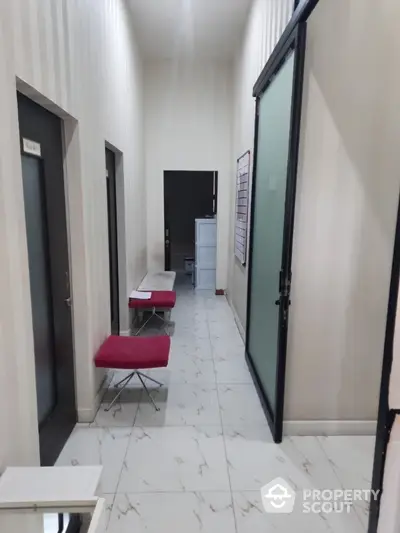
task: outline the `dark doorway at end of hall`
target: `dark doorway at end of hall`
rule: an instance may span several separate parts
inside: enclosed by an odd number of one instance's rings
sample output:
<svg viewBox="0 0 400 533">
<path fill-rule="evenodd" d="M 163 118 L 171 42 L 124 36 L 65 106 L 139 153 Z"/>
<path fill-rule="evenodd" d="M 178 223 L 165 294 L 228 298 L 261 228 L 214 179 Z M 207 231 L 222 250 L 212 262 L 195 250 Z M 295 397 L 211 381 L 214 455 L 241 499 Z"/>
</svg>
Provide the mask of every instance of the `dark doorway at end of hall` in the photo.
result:
<svg viewBox="0 0 400 533">
<path fill-rule="evenodd" d="M 195 254 L 195 220 L 202 218 L 213 218 L 216 214 L 217 202 L 218 172 L 214 171 L 164 171 L 164 206 L 165 228 L 165 270 L 172 270 L 177 272 L 177 280 L 190 277 L 194 268 Z"/>
</svg>

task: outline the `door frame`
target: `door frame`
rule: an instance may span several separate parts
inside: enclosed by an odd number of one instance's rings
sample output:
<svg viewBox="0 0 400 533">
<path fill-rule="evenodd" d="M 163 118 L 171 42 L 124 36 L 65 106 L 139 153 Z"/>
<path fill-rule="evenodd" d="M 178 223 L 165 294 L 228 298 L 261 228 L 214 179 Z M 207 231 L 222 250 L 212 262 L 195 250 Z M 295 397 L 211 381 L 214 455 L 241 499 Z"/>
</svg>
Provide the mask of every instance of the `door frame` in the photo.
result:
<svg viewBox="0 0 400 533">
<path fill-rule="evenodd" d="M 163 179 L 162 183 L 163 189 L 163 197 L 164 219 L 164 227 L 163 231 L 164 237 L 164 267 L 165 271 L 170 271 L 171 267 L 171 253 L 169 244 L 166 240 L 170 241 L 170 233 L 169 235 L 170 228 L 167 227 L 167 218 L 166 200 L 165 191 L 166 173 L 173 172 L 184 172 L 199 173 L 208 172 L 213 174 L 213 212 L 215 216 L 217 216 L 218 206 L 218 170 L 188 170 L 181 169 L 177 170 L 163 170 Z M 218 258 L 218 252 L 217 255 Z"/>
<path fill-rule="evenodd" d="M 163 196 L 164 218 L 164 226 L 163 230 L 164 240 L 164 271 L 171 271 L 171 258 L 170 237 L 170 229 L 167 223 L 168 219 L 167 210 L 167 204 L 165 192 L 166 188 L 165 186 L 166 180 L 166 172 L 164 169 L 163 174 Z"/>
<path fill-rule="evenodd" d="M 291 280 L 292 274 L 291 270 L 297 175 L 301 120 L 304 68 L 306 45 L 306 22 L 296 25 L 288 37 L 279 49 L 275 49 L 255 85 L 253 91 L 256 101 L 253 173 L 252 184 L 250 218 L 250 231 L 247 300 L 246 341 L 246 359 L 269 424 L 274 441 L 278 443 L 282 442 L 286 364 L 287 340 L 289 313 Z M 249 336 L 251 304 L 252 272 L 254 229 L 254 209 L 255 203 L 260 99 L 284 64 L 291 52 L 295 52 L 291 108 L 291 117 L 287 174 L 281 267 L 279 286 L 279 319 L 277 349 L 278 353 L 276 373 L 275 412 L 263 388 L 258 373 L 249 353 Z"/>
<path fill-rule="evenodd" d="M 59 221 L 62 234 L 57 234 L 57 247 L 59 246 L 58 237 L 67 249 L 56 261 L 56 266 L 52 266 L 51 255 L 52 251 L 51 247 L 55 240 L 50 231 L 46 238 L 48 245 L 45 260 L 49 268 L 48 288 L 50 293 L 51 307 L 52 337 L 57 329 L 63 332 L 66 336 L 60 339 L 53 337 L 54 363 L 53 373 L 55 380 L 55 404 L 49 416 L 38 425 L 41 466 L 53 465 L 77 421 L 75 354 L 73 309 L 71 304 L 72 296 L 72 287 L 71 258 L 68 205 L 64 159 L 64 123 L 60 116 L 16 87 L 16 97 L 19 120 L 18 134 L 20 142 L 20 157 L 27 157 L 40 161 L 43 175 L 43 190 L 45 201 L 44 207 L 47 231 L 52 222 L 48 217 L 53 205 L 64 206 L 62 216 L 54 215 Z M 49 197 L 46 190 L 49 183 L 55 183 L 44 169 L 47 161 L 51 170 L 57 173 L 57 178 L 61 179 L 52 193 L 56 196 Z M 27 137 L 42 145 L 41 153 L 31 153 L 25 150 L 23 140 Z M 33 113 L 43 128 L 32 126 L 32 116 L 27 118 L 26 113 Z M 56 146 L 52 146 L 49 140 L 54 133 L 51 128 L 57 128 L 57 137 Z M 30 314 L 33 318 L 32 300 L 28 298 Z M 49 157 L 55 148 L 60 151 L 54 158 Z M 63 348 L 57 347 L 57 342 L 62 344 Z M 30 327 L 34 336 L 33 322 Z M 62 328 L 57 328 L 57 324 L 62 324 Z M 33 357 L 35 360 L 35 352 L 33 348 Z M 50 127 L 51 135 L 46 127 Z M 73 378 L 73 384 L 68 380 Z M 24 178 L 21 171 L 22 183 Z M 54 205 L 53 200 L 59 202 Z M 37 394 L 37 384 L 35 388 Z"/>
<path fill-rule="evenodd" d="M 16 91 L 20 92 L 45 109 L 59 117 L 62 121 L 62 138 L 64 162 L 64 179 L 70 270 L 70 285 L 73 305 L 72 307 L 73 343 L 75 374 L 75 392 L 77 413 L 79 422 L 88 422 L 92 421 L 97 409 L 94 387 L 95 378 L 92 362 L 87 355 L 93 353 L 92 341 L 89 335 L 91 328 L 90 320 L 91 306 L 89 273 L 90 269 L 89 259 L 87 251 L 87 243 L 91 241 L 88 235 L 86 217 L 86 206 L 84 198 L 85 180 L 82 163 L 80 123 L 77 119 L 23 80 L 16 76 L 15 81 Z M 30 447 L 35 447 L 35 457 L 38 462 L 38 450 L 39 440 L 37 431 L 30 431 L 31 440 Z M 31 405 L 36 399 L 36 392 L 33 375 L 31 377 L 30 390 L 35 392 L 35 398 L 32 393 L 26 401 Z M 17 92 L 15 92 L 15 116 L 17 116 Z M 33 359 L 34 351 L 29 350 L 26 356 Z M 93 387 L 94 394 L 88 394 L 88 386 Z M 18 176 L 22 186 L 22 171 Z M 31 340 L 33 348 L 33 332 L 30 332 Z M 25 291 L 29 290 L 29 285 L 24 284 Z M 21 359 L 21 364 L 26 365 L 26 361 Z M 16 132 L 19 136 L 17 119 Z M 28 388 L 25 382 L 24 391 Z"/>
<path fill-rule="evenodd" d="M 110 270 L 109 274 L 110 288 L 110 313 L 112 313 L 113 301 L 111 294 L 116 298 L 116 308 L 117 316 L 115 318 L 117 330 L 113 331 L 114 324 L 111 319 L 111 334 L 115 335 L 119 335 L 120 331 L 120 304 L 119 277 L 120 270 L 119 265 L 118 218 L 117 180 L 117 156 L 115 152 L 106 145 L 105 146 L 106 183 L 107 207 L 108 244 Z M 115 234 L 117 251 L 116 249 L 116 287 L 113 286 L 112 277 L 112 256 L 110 236 L 113 230 L 111 218 L 113 215 L 115 218 Z M 113 197 L 109 197 L 109 193 L 108 189 L 110 185 L 110 177 L 108 173 L 107 162 L 107 152 L 111 153 L 113 157 L 113 181 L 112 185 L 113 189 Z M 114 199 L 114 205 L 112 208 L 109 201 Z"/>
<path fill-rule="evenodd" d="M 130 328 L 129 309 L 126 303 L 128 291 L 127 282 L 127 252 L 126 248 L 127 244 L 126 239 L 125 197 L 124 164 L 124 156 L 123 151 L 105 139 L 105 147 L 114 153 L 115 159 L 115 180 L 116 194 L 117 228 L 118 260 L 118 276 L 119 298 L 119 334 L 125 336 L 130 336 Z"/>
</svg>

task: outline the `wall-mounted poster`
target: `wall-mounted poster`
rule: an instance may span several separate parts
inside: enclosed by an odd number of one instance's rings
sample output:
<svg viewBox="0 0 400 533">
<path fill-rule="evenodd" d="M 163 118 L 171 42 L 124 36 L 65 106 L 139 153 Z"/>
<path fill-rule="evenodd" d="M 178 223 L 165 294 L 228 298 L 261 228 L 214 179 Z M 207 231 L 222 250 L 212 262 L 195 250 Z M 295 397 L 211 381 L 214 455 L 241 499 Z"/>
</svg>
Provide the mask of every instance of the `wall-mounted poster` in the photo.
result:
<svg viewBox="0 0 400 533">
<path fill-rule="evenodd" d="M 250 164 L 250 151 L 246 151 L 237 161 L 237 178 L 236 191 L 235 236 L 235 256 L 238 258 L 242 265 L 246 265 L 247 245 L 248 211 L 249 196 Z"/>
</svg>

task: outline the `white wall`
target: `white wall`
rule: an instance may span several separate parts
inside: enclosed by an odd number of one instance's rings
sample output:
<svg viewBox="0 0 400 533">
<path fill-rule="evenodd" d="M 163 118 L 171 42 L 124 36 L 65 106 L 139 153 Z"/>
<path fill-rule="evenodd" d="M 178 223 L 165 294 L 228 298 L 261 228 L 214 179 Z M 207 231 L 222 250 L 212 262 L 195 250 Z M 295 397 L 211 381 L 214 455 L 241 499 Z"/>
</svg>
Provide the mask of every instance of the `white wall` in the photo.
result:
<svg viewBox="0 0 400 533">
<path fill-rule="evenodd" d="M 7 464 L 35 463 L 38 459 L 37 424 L 32 325 L 18 130 L 16 91 L 16 76 L 23 80 L 53 103 L 78 121 L 78 126 L 71 119 L 67 128 L 66 180 L 70 210 L 71 249 L 78 409 L 82 418 L 92 417 L 97 382 L 92 362 L 94 353 L 110 330 L 105 168 L 104 144 L 106 139 L 124 153 L 124 163 L 127 240 L 126 267 L 126 286 L 128 291 L 139 282 L 146 269 L 146 225 L 144 212 L 145 194 L 143 175 L 143 164 L 141 63 L 135 43 L 128 11 L 123 0 L 29 0 L 14 0 L 0 3 L 0 113 L 2 120 L 0 131 L 0 239 L 1 243 L 0 272 L 0 402 L 7 407 L 0 410 L 0 469 Z"/>
<path fill-rule="evenodd" d="M 257 79 L 291 17 L 293 10 L 293 0 L 254 0 L 249 16 L 243 40 L 243 44 L 237 55 L 234 67 L 234 104 L 233 108 L 234 126 L 233 153 L 232 161 L 233 167 L 232 175 L 231 200 L 230 236 L 228 297 L 239 319 L 241 325 L 245 328 L 246 318 L 247 290 L 247 268 L 242 266 L 234 255 L 234 225 L 236 184 L 235 180 L 236 162 L 237 158 L 250 148 L 253 157 L 254 143 L 255 100 L 252 96 L 253 86 Z"/>
<path fill-rule="evenodd" d="M 321 1 L 309 20 L 294 242 L 292 295 L 287 370 L 285 419 L 301 421 L 328 421 L 327 426 L 316 424 L 337 431 L 373 431 L 377 413 L 395 225 L 400 181 L 400 104 L 400 70 L 396 69 L 399 41 L 397 20 L 400 15 L 400 4 L 395 0 L 385 0 L 379 4 L 362 0 L 338 0 L 334 2 Z"/>
<path fill-rule="evenodd" d="M 163 170 L 218 170 L 217 257 L 217 289 L 227 288 L 229 220 L 230 211 L 231 153 L 232 78 L 230 64 L 225 63 L 176 60 L 145 63 L 145 134 L 147 205 L 147 224 L 148 264 L 149 270 L 164 270 L 164 221 Z"/>
</svg>

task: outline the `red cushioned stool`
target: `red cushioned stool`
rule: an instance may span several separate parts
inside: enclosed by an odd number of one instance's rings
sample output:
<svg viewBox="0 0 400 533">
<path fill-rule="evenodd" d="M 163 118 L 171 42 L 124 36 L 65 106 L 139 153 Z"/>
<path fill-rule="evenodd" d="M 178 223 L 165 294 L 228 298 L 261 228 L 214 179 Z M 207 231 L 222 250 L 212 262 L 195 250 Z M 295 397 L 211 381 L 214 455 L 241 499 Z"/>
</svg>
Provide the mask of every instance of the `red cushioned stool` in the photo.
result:
<svg viewBox="0 0 400 533">
<path fill-rule="evenodd" d="M 168 312 L 175 307 L 176 301 L 176 295 L 175 291 L 150 291 L 151 295 L 150 299 L 145 300 L 132 298 L 129 299 L 129 308 L 139 310 L 137 311 L 151 310 L 152 312 L 151 316 L 144 322 L 135 335 L 138 336 L 144 328 L 153 317 L 159 318 L 163 323 L 165 332 L 168 334 L 166 327 L 168 325 L 167 320 L 157 313 L 157 310 L 162 310 Z"/>
<path fill-rule="evenodd" d="M 161 387 L 162 383 L 140 372 L 139 369 L 161 368 L 167 366 L 169 358 L 170 344 L 170 337 L 166 335 L 150 337 L 133 337 L 111 336 L 107 338 L 100 348 L 95 358 L 95 366 L 99 368 L 120 369 L 128 369 L 133 371 L 130 374 L 116 384 L 117 389 L 123 382 L 124 384 L 105 411 L 109 411 L 133 377 L 137 375 L 156 410 L 159 410 L 152 397 L 143 379 L 144 378 L 154 382 Z"/>
</svg>

